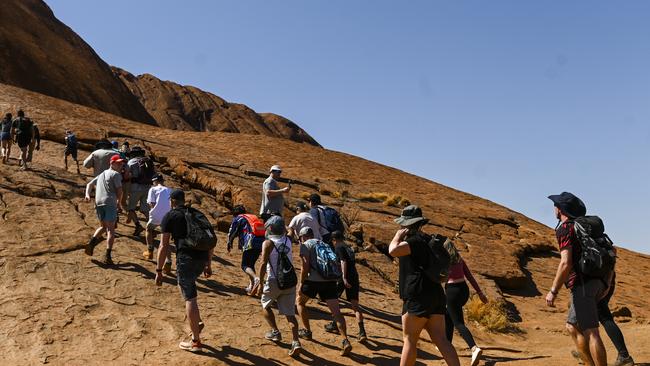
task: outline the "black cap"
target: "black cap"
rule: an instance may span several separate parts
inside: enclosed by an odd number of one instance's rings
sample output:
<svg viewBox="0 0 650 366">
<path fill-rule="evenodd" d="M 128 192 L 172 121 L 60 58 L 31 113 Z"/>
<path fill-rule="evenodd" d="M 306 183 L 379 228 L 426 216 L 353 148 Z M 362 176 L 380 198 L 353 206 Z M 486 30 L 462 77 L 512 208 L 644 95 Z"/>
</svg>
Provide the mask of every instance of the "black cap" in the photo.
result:
<svg viewBox="0 0 650 366">
<path fill-rule="evenodd" d="M 185 195 L 182 189 L 174 189 L 170 194 L 170 199 L 176 200 L 179 201 L 184 201 L 185 199 Z"/>
<path fill-rule="evenodd" d="M 308 211 L 308 208 L 305 202 L 304 202 L 301 201 L 296 204 L 296 209 L 302 211 Z"/>
<path fill-rule="evenodd" d="M 246 214 L 246 209 L 244 205 L 235 205 L 232 210 L 232 214 L 235 216 L 243 214 Z"/>
<path fill-rule="evenodd" d="M 320 195 L 316 193 L 314 193 L 310 195 L 307 200 L 313 204 L 319 205 L 322 203 Z"/>
<path fill-rule="evenodd" d="M 152 182 L 157 181 L 164 181 L 164 179 L 163 175 L 159 173 L 155 173 L 152 178 Z"/>
<path fill-rule="evenodd" d="M 586 212 L 586 207 L 582 200 L 581 200 L 576 196 L 571 193 L 567 192 L 563 192 L 558 195 L 551 195 L 547 197 L 554 202 L 555 206 L 559 208 L 562 213 L 571 218 L 575 218 L 585 216 Z"/>
<path fill-rule="evenodd" d="M 345 239 L 343 233 L 341 231 L 337 230 L 331 233 L 331 238 L 334 239 L 343 241 Z"/>
</svg>

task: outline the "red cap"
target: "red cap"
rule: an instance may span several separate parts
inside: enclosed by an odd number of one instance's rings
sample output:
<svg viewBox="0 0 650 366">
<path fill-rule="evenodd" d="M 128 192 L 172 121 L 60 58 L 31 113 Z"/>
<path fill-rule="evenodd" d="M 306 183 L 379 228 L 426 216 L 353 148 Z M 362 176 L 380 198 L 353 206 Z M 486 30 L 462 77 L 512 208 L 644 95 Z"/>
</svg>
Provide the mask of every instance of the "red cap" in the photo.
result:
<svg viewBox="0 0 650 366">
<path fill-rule="evenodd" d="M 113 155 L 110 160 L 110 164 L 115 163 L 125 162 L 126 161 L 119 156 L 121 155 Z"/>
</svg>

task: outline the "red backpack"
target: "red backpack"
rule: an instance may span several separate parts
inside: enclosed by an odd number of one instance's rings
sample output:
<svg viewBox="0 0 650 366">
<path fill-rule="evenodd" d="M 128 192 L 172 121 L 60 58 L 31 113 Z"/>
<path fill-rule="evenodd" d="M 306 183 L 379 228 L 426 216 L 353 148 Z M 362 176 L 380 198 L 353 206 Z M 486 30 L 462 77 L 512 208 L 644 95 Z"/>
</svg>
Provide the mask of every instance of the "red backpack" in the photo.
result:
<svg viewBox="0 0 650 366">
<path fill-rule="evenodd" d="M 254 215 L 250 214 L 244 214 L 240 216 L 242 216 L 245 218 L 249 225 L 252 231 L 253 235 L 258 236 L 264 237 L 266 233 L 266 230 L 264 226 L 264 221 L 260 218 Z"/>
</svg>

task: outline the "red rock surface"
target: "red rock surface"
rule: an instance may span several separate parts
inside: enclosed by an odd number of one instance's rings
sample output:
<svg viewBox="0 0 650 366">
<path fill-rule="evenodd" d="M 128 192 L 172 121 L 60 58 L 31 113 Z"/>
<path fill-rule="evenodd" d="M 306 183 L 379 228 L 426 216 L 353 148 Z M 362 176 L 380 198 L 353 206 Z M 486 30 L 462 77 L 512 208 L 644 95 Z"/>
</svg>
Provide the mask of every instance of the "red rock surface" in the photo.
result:
<svg viewBox="0 0 650 366">
<path fill-rule="evenodd" d="M 55 17 L 50 8 L 42 0 L 2 0 L 0 6 L 0 82 L 31 90 L 65 100 L 97 109 L 140 122 L 153 123 L 153 119 L 119 79 L 113 75 L 111 69 L 82 38 Z"/>
<path fill-rule="evenodd" d="M 172 129 L 194 131 L 213 131 L 262 135 L 284 138 L 298 142 L 305 142 L 312 145 L 320 146 L 308 133 L 291 121 L 283 117 L 273 114 L 259 114 L 244 104 L 230 103 L 215 95 L 192 86 L 183 86 L 170 81 L 163 81 L 150 74 L 135 76 L 124 70 L 114 67 L 114 72 L 140 101 L 161 127 Z"/>
</svg>

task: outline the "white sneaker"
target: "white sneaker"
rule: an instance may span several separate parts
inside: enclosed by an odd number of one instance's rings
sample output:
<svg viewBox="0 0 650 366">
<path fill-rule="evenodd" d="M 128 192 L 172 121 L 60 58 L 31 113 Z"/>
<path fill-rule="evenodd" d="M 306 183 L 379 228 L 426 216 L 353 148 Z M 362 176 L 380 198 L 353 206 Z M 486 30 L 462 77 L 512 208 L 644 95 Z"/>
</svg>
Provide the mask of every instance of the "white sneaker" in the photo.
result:
<svg viewBox="0 0 650 366">
<path fill-rule="evenodd" d="M 482 349 L 477 346 L 474 346 L 472 349 L 472 353 L 471 366 L 475 366 L 479 364 L 480 358 L 482 354 Z"/>
</svg>

